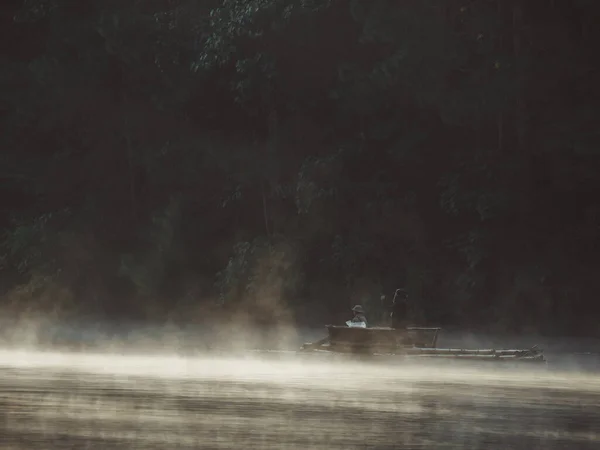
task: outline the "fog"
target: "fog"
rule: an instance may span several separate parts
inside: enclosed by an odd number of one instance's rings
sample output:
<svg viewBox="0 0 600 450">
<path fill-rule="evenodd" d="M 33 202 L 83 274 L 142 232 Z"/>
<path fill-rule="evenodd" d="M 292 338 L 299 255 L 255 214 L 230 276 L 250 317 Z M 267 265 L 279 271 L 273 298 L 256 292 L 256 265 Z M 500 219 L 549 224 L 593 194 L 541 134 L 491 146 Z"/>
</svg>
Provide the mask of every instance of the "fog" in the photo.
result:
<svg viewBox="0 0 600 450">
<path fill-rule="evenodd" d="M 591 369 L 598 356 L 556 352 L 549 359 L 549 368 L 506 369 L 490 363 L 482 367 L 464 364 L 358 361 L 323 356 L 299 355 L 283 349 L 269 353 L 242 351 L 239 341 L 228 350 L 225 340 L 204 345 L 202 340 L 193 348 L 193 337 L 161 339 L 158 330 L 151 332 L 128 333 L 129 343 L 113 334 L 113 340 L 82 350 L 66 349 L 65 340 L 60 348 L 40 345 L 41 333 L 26 345 L 7 344 L 0 352 L 0 403 L 3 449 L 49 449 L 280 448 L 348 449 L 353 448 L 559 449 L 597 448 L 600 444 L 600 378 Z M 301 331 L 294 338 L 301 341 L 323 336 L 324 330 Z M 463 341 L 475 340 L 475 336 L 462 336 Z M 136 345 L 135 337 L 147 336 Z M 248 348 L 255 344 L 248 338 Z"/>
</svg>

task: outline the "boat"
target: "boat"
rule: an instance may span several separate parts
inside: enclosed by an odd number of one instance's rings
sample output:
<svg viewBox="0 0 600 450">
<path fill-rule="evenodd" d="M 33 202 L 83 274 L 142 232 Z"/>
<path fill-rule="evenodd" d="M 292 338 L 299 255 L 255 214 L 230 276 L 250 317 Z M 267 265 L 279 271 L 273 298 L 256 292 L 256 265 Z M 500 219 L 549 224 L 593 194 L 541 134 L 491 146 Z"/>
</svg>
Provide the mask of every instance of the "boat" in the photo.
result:
<svg viewBox="0 0 600 450">
<path fill-rule="evenodd" d="M 313 352 L 387 357 L 398 357 L 411 359 L 432 360 L 446 359 L 471 361 L 494 362 L 498 363 L 507 362 L 546 364 L 544 352 L 536 346 L 524 349 L 476 349 L 454 348 L 440 348 L 437 344 L 439 335 L 442 328 L 436 327 L 408 327 L 399 329 L 388 327 L 369 327 L 347 323 L 346 326 L 326 325 L 328 335 L 320 340 L 313 343 L 306 343 L 301 347 L 300 352 Z"/>
</svg>

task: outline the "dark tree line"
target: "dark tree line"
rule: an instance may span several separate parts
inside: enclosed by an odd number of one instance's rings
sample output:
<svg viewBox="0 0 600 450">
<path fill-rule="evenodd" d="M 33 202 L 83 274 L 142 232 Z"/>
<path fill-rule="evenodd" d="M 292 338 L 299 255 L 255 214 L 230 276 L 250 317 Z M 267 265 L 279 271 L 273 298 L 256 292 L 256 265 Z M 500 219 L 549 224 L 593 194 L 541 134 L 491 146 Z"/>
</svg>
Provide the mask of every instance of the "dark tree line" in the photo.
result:
<svg viewBox="0 0 600 450">
<path fill-rule="evenodd" d="M 2 3 L 0 206 L 1 245 L 0 280 L 5 306 L 17 313 L 32 309 L 63 314 L 153 318 L 209 316 L 219 310 L 255 313 L 265 321 L 312 317 L 313 324 L 325 322 L 360 301 L 374 314 L 381 313 L 380 295 L 402 285 L 410 292 L 415 320 L 446 325 L 495 325 L 512 331 L 531 327 L 544 332 L 576 333 L 596 325 L 600 311 L 596 298 L 600 285 L 600 148 L 599 81 L 600 3 L 594 0 L 203 0 L 122 1 L 100 0 L 27 0 Z"/>
</svg>

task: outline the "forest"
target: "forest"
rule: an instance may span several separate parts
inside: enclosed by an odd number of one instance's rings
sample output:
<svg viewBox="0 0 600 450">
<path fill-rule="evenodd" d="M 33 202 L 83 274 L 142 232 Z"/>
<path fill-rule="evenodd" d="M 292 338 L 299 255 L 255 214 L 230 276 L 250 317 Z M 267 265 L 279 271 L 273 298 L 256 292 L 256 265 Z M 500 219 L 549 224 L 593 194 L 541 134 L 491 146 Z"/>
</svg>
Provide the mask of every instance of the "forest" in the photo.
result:
<svg viewBox="0 0 600 450">
<path fill-rule="evenodd" d="M 185 323 L 243 314 L 260 325 L 284 321 L 318 326 L 348 317 L 353 304 L 361 303 L 376 323 L 397 287 L 409 291 L 412 320 L 420 324 L 566 335 L 598 333 L 600 274 L 600 1 L 594 0 L 81 0 L 5 0 L 1 7 L 0 307 L 5 318 L 36 314 L 69 320 L 85 317 Z"/>
</svg>

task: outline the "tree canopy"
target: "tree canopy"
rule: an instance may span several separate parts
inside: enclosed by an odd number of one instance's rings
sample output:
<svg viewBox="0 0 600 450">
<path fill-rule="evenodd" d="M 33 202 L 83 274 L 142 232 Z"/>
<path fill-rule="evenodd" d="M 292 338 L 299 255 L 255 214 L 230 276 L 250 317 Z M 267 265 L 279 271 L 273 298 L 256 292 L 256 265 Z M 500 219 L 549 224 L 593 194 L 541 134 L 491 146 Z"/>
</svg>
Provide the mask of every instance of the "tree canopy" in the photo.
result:
<svg viewBox="0 0 600 450">
<path fill-rule="evenodd" d="M 370 0 L 182 0 L 131 2 L 103 0 L 28 0 L 4 2 L 0 101 L 2 146 L 0 157 L 1 238 L 0 281 L 5 305 L 18 311 L 34 308 L 107 317 L 185 318 L 225 310 L 248 311 L 271 323 L 285 316 L 320 324 L 360 302 L 375 315 L 383 312 L 380 296 L 402 286 L 409 290 L 414 315 L 420 322 L 462 326 L 495 325 L 510 330 L 575 333 L 597 324 L 600 259 L 600 93 L 598 52 L 600 3 L 592 0 Z"/>
</svg>

